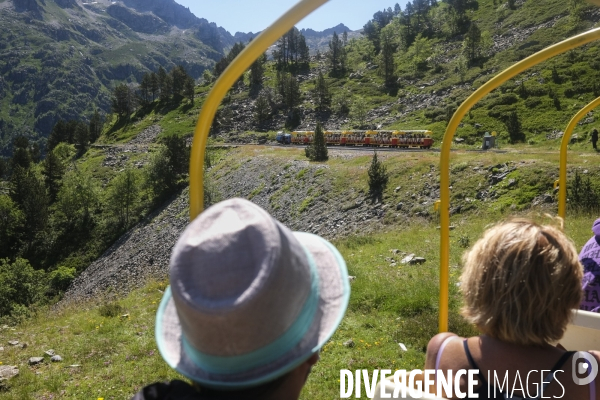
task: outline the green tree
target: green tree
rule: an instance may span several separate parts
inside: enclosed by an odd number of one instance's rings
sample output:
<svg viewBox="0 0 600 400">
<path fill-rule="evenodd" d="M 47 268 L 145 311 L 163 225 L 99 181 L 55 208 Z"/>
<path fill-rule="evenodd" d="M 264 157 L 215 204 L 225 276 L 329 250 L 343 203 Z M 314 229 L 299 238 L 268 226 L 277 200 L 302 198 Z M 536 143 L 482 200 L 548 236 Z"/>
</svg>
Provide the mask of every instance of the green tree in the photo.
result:
<svg viewBox="0 0 600 400">
<path fill-rule="evenodd" d="M 412 45 L 408 50 L 407 55 L 412 62 L 413 68 L 417 71 L 423 69 L 427 66 L 427 60 L 431 55 L 433 51 L 432 48 L 431 41 L 425 37 L 419 34 L 415 39 Z"/>
<path fill-rule="evenodd" d="M 263 90 L 258 95 L 254 105 L 254 117 L 256 121 L 260 124 L 269 119 L 272 111 L 272 109 L 269 98 L 269 95 L 267 91 Z"/>
<path fill-rule="evenodd" d="M 384 78 L 386 86 L 390 87 L 394 85 L 396 81 L 395 72 L 395 61 L 394 56 L 395 50 L 395 46 L 393 42 L 392 32 L 386 28 L 381 30 L 381 37 L 380 41 L 381 45 L 381 55 L 380 70 Z"/>
<path fill-rule="evenodd" d="M 129 116 L 133 112 L 134 108 L 134 96 L 130 88 L 125 84 L 120 84 L 115 87 L 113 92 L 112 101 L 112 109 L 120 118 Z M 69 141 L 70 143 L 73 141 Z"/>
<path fill-rule="evenodd" d="M 249 83 L 250 91 L 254 93 L 258 92 L 262 86 L 263 79 L 264 75 L 264 63 L 265 57 L 261 56 L 254 62 L 250 68 Z"/>
<path fill-rule="evenodd" d="M 15 256 L 24 227 L 25 219 L 24 213 L 18 207 L 9 196 L 2 194 L 0 197 L 0 258 Z"/>
<path fill-rule="evenodd" d="M 368 177 L 369 193 L 374 201 L 375 200 L 382 201 L 383 197 L 383 193 L 387 185 L 389 178 L 386 167 L 382 162 L 378 160 L 377 153 L 375 150 L 368 172 Z"/>
<path fill-rule="evenodd" d="M 364 127 L 366 125 L 366 121 L 368 109 L 367 101 L 361 96 L 357 96 L 353 102 L 351 107 L 350 114 L 355 124 L 360 128 Z"/>
<path fill-rule="evenodd" d="M 54 126 L 48 138 L 47 145 L 47 150 L 50 151 L 60 143 L 69 141 L 68 126 L 66 122 L 67 121 L 59 120 Z"/>
<path fill-rule="evenodd" d="M 18 257 L 13 263 L 8 259 L 0 259 L 0 316 L 7 316 L 12 314 L 17 310 L 26 311 L 26 308 L 42 299 L 45 293 L 45 275 L 44 271 L 36 271 L 27 260 Z"/>
<path fill-rule="evenodd" d="M 299 104 L 301 100 L 300 86 L 296 78 L 292 74 L 278 71 L 277 76 L 277 85 L 284 104 L 286 106 L 287 110 L 291 110 Z"/>
<path fill-rule="evenodd" d="M 522 130 L 522 126 L 518 115 L 516 111 L 512 111 L 508 116 L 505 122 L 505 125 L 508 132 L 511 143 L 523 142 L 525 139 L 525 135 Z"/>
<path fill-rule="evenodd" d="M 146 72 L 143 76 L 138 88 L 139 92 L 139 96 L 141 104 L 145 105 L 149 103 L 150 102 L 151 94 L 150 88 L 151 84 L 151 74 Z"/>
<path fill-rule="evenodd" d="M 332 103 L 333 109 L 336 114 L 342 115 L 346 115 L 350 112 L 351 98 L 351 94 L 348 90 L 342 89 L 335 94 L 332 99 Z"/>
<path fill-rule="evenodd" d="M 11 161 L 11 166 L 13 170 L 18 167 L 25 169 L 27 169 L 31 166 L 32 162 L 29 146 L 29 141 L 26 137 L 22 136 L 17 136 L 13 141 L 13 155 Z"/>
<path fill-rule="evenodd" d="M 329 48 L 328 57 L 329 65 L 331 69 L 331 76 L 339 76 L 345 71 L 346 63 L 346 53 L 341 41 L 335 31 L 331 40 L 329 43 Z"/>
<path fill-rule="evenodd" d="M 98 183 L 89 173 L 79 169 L 67 171 L 62 180 L 62 185 L 58 193 L 57 200 L 55 204 L 56 211 L 55 215 L 61 222 L 65 222 L 67 227 L 81 227 L 90 223 L 93 211 L 97 209 L 99 205 L 99 197 L 100 189 Z"/>
<path fill-rule="evenodd" d="M 131 218 L 139 199 L 139 175 L 137 170 L 128 168 L 111 181 L 108 191 L 108 207 L 114 217 L 118 222 L 121 227 L 126 229 L 130 226 Z"/>
<path fill-rule="evenodd" d="M 322 73 L 319 70 L 319 74 L 315 82 L 314 94 L 316 98 L 317 105 L 317 109 L 324 112 L 331 103 L 331 98 L 328 85 Z"/>
<path fill-rule="evenodd" d="M 157 75 L 158 84 L 159 92 L 159 99 L 164 102 L 169 100 L 172 92 L 172 86 L 173 82 L 171 77 L 162 66 L 160 66 Z"/>
<path fill-rule="evenodd" d="M 97 141 L 101 134 L 103 130 L 104 126 L 104 120 L 103 116 L 99 113 L 97 109 L 96 109 L 90 119 L 89 126 L 90 142 L 93 143 Z"/>
<path fill-rule="evenodd" d="M 186 145 L 186 141 L 184 137 L 180 137 L 176 135 L 172 135 L 163 138 L 158 152 L 152 155 L 150 162 L 146 170 L 146 184 L 153 193 L 156 202 L 162 201 L 168 196 L 174 193 L 178 190 L 181 179 L 188 173 L 189 167 L 189 149 Z"/>
<path fill-rule="evenodd" d="M 185 98 L 187 98 L 192 106 L 194 105 L 195 91 L 195 82 L 193 78 L 189 76 L 188 76 L 185 82 L 183 94 Z"/>
<path fill-rule="evenodd" d="M 75 132 L 75 145 L 78 151 L 79 156 L 80 155 L 84 154 L 88 147 L 89 146 L 90 138 L 89 128 L 87 124 L 82 122 L 77 125 Z"/>
<path fill-rule="evenodd" d="M 172 94 L 176 100 L 180 100 L 184 96 L 184 92 L 186 81 L 190 78 L 186 71 L 184 67 L 179 65 L 172 69 L 170 73 L 172 82 Z"/>
<path fill-rule="evenodd" d="M 482 35 L 481 31 L 475 22 L 471 22 L 470 26 L 465 36 L 463 43 L 463 51 L 468 60 L 469 64 L 473 64 L 481 57 L 483 48 L 482 45 Z"/>
<path fill-rule="evenodd" d="M 306 157 L 313 161 L 328 161 L 328 151 L 325 139 L 323 130 L 320 122 L 317 122 L 315 130 L 313 142 L 305 148 L 305 153 Z"/>
<path fill-rule="evenodd" d="M 13 171 L 9 185 L 9 195 L 23 212 L 25 219 L 25 233 L 27 242 L 31 243 L 38 233 L 44 230 L 48 221 L 48 208 L 49 200 L 43 180 L 38 174 L 35 168 L 25 169 L 17 166 Z"/>
<path fill-rule="evenodd" d="M 159 92 L 160 88 L 158 76 L 156 73 L 152 72 L 150 75 L 149 87 L 149 91 L 152 95 L 152 101 L 156 100 L 156 96 Z"/>
<path fill-rule="evenodd" d="M 56 200 L 60 187 L 61 180 L 65 172 L 66 167 L 62 160 L 54 149 L 47 154 L 42 166 L 42 175 L 44 176 L 44 180 L 49 196 L 51 203 Z"/>
</svg>

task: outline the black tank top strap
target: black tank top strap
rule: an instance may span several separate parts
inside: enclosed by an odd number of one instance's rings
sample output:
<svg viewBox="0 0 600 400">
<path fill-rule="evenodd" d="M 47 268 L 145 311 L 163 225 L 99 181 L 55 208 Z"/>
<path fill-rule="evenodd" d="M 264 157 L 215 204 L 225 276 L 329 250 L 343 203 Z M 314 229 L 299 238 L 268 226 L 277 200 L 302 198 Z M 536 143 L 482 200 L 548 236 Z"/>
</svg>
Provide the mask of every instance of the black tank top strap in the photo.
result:
<svg viewBox="0 0 600 400">
<path fill-rule="evenodd" d="M 473 358 L 470 351 L 468 346 L 467 339 L 463 339 L 463 346 L 469 363 L 472 368 L 472 369 L 476 369 L 480 371 L 479 375 L 478 373 L 479 378 L 482 382 L 482 387 L 486 387 L 489 385 L 488 384 L 484 377 L 484 374 L 481 373 L 481 370 Z"/>
<path fill-rule="evenodd" d="M 552 368 L 550 373 L 552 374 L 562 367 L 565 362 L 576 352 L 574 351 L 566 351 L 561 357 L 555 364 Z"/>
</svg>

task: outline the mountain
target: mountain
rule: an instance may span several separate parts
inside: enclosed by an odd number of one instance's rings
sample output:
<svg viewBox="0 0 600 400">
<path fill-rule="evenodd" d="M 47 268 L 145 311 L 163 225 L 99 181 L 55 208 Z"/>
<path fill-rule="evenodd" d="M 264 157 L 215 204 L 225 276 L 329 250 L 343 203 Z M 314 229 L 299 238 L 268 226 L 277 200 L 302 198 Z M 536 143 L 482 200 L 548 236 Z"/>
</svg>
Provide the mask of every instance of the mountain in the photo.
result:
<svg viewBox="0 0 600 400">
<path fill-rule="evenodd" d="M 234 37 L 221 27 L 204 19 L 194 16 L 188 9 L 171 0 L 84 1 L 80 0 L 0 0 L 0 116 L 0 154 L 8 154 L 12 139 L 18 135 L 25 135 L 41 144 L 59 119 L 83 119 L 96 108 L 110 112 L 110 92 L 117 82 L 139 82 L 144 73 L 157 70 L 160 65 L 169 70 L 176 65 L 183 65 L 192 77 L 198 78 L 206 68 L 211 68 L 235 42 Z"/>
</svg>

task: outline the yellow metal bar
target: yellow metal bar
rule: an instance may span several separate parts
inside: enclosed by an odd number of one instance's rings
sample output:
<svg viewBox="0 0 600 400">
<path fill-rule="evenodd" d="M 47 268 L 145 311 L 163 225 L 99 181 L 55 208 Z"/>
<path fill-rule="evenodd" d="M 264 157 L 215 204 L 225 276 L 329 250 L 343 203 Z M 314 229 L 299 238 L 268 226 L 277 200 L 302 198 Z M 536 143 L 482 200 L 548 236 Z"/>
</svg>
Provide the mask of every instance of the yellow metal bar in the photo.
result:
<svg viewBox="0 0 600 400">
<path fill-rule="evenodd" d="M 600 27 L 575 36 L 538 52 L 517 63 L 499 74 L 483 85 L 461 104 L 454 114 L 447 127 L 441 149 L 440 170 L 440 267 L 439 329 L 441 333 L 448 330 L 448 313 L 449 255 L 450 245 L 449 236 L 450 218 L 449 214 L 450 196 L 449 188 L 450 184 L 449 168 L 450 150 L 454 134 L 460 122 L 464 116 L 473 105 L 490 92 L 508 80 L 531 67 L 536 65 L 552 57 L 600 38 Z"/>
<path fill-rule="evenodd" d="M 558 214 L 564 221 L 566 214 L 567 181 L 567 148 L 573 131 L 579 121 L 589 112 L 600 105 L 600 97 L 598 97 L 583 108 L 572 118 L 566 128 L 561 142 L 560 157 L 560 165 L 558 185 L 559 185 L 558 208 Z"/>
<path fill-rule="evenodd" d="M 301 0 L 274 23 L 253 40 L 233 61 L 222 74 L 207 97 L 198 119 L 192 144 L 190 167 L 190 219 L 192 220 L 203 211 L 203 203 L 204 157 L 209 131 L 219 104 L 227 92 L 242 74 L 250 67 L 253 62 L 284 34 L 288 31 L 298 22 L 328 0 Z"/>
</svg>

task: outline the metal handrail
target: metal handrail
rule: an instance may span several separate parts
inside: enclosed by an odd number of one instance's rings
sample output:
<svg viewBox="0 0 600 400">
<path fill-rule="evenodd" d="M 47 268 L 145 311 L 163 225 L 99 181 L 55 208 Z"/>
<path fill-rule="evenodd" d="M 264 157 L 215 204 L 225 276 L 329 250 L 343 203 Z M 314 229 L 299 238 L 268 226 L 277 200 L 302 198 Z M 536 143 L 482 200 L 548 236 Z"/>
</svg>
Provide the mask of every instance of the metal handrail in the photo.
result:
<svg viewBox="0 0 600 400">
<path fill-rule="evenodd" d="M 450 199 L 449 187 L 450 183 L 449 168 L 450 150 L 454 134 L 460 122 L 469 109 L 482 98 L 508 80 L 522 72 L 552 57 L 581 46 L 600 38 L 600 27 L 587 32 L 577 35 L 540 51 L 526 58 L 503 71 L 487 82 L 467 98 L 458 108 L 449 122 L 442 142 L 440 161 L 440 270 L 439 329 L 441 333 L 448 330 L 449 273 L 449 255 L 450 245 L 449 241 L 450 221 L 449 211 Z"/>
<path fill-rule="evenodd" d="M 558 214 L 564 221 L 566 214 L 567 181 L 567 155 L 568 145 L 573 131 L 579 121 L 589 112 L 600 105 L 600 97 L 598 97 L 581 109 L 570 121 L 566 128 L 561 142 L 560 157 L 560 164 L 558 186 L 559 184 L 558 205 Z"/>
<path fill-rule="evenodd" d="M 252 64 L 262 54 L 283 35 L 302 19 L 328 0 L 301 0 L 276 21 L 253 40 L 249 44 L 232 62 L 221 75 L 208 95 L 200 114 L 196 126 L 192 146 L 190 160 L 190 220 L 192 220 L 202 212 L 204 192 L 203 186 L 204 176 L 204 170 L 203 166 L 209 131 L 219 104 L 229 90 L 237 80 Z"/>
</svg>

